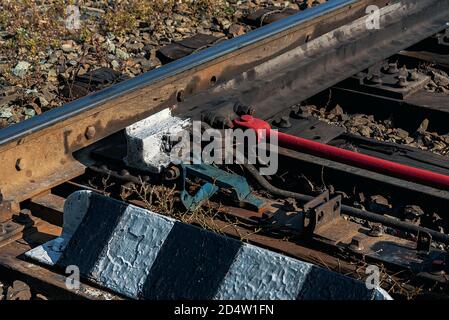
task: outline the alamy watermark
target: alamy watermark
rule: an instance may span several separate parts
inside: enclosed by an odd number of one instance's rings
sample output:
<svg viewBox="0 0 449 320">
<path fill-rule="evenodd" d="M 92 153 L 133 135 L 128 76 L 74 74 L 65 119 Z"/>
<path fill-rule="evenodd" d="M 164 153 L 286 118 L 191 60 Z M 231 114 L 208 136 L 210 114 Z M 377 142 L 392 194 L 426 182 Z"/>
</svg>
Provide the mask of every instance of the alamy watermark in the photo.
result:
<svg viewBox="0 0 449 320">
<path fill-rule="evenodd" d="M 374 265 L 368 265 L 364 273 L 368 276 L 367 277 L 365 281 L 366 288 L 369 290 L 373 290 L 379 288 L 380 286 L 380 270 L 378 266 Z"/>
<path fill-rule="evenodd" d="M 170 152 L 170 161 L 175 164 L 256 164 L 260 165 L 259 171 L 263 175 L 272 175 L 276 173 L 278 169 L 278 139 L 276 130 L 244 130 L 239 128 L 218 130 L 209 128 L 201 132 L 202 121 L 193 121 L 192 130 L 182 130 L 174 134 L 169 135 L 166 142 L 169 146 Z"/>
<path fill-rule="evenodd" d="M 369 15 L 368 16 L 365 21 L 366 27 L 369 30 L 376 30 L 380 29 L 380 18 L 381 16 L 379 7 L 375 5 L 369 5 L 366 9 L 365 13 Z"/>
<path fill-rule="evenodd" d="M 66 15 L 65 20 L 65 25 L 68 30 L 75 31 L 81 29 L 80 11 L 79 7 L 75 5 L 68 5 L 65 12 Z"/>
<path fill-rule="evenodd" d="M 70 265 L 66 267 L 65 272 L 67 275 L 65 283 L 67 289 L 70 290 L 79 290 L 80 286 L 80 271 L 78 266 L 74 265 Z"/>
</svg>

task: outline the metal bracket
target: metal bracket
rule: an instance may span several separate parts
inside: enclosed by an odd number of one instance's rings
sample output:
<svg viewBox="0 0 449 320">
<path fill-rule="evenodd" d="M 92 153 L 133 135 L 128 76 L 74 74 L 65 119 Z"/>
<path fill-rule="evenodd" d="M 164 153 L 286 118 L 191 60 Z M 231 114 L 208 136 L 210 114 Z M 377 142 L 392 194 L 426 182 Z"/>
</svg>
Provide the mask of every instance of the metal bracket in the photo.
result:
<svg viewBox="0 0 449 320">
<path fill-rule="evenodd" d="M 445 46 L 449 46 L 449 28 L 447 29 L 445 29 L 444 32 L 438 34 L 437 36 L 438 44 L 441 45 Z"/>
<path fill-rule="evenodd" d="M 265 226 L 271 229 L 282 230 L 284 229 L 297 234 L 303 234 L 310 235 L 319 232 L 320 228 L 324 227 L 340 218 L 341 206 L 341 196 L 336 196 L 330 199 L 329 191 L 322 192 L 322 194 L 308 202 L 302 207 L 291 206 L 291 207 L 284 205 L 279 211 L 269 215 L 264 219 Z"/>
<path fill-rule="evenodd" d="M 328 190 L 327 190 L 314 199 L 310 201 L 304 205 L 304 210 L 306 214 L 307 224 L 307 228 L 311 231 L 315 233 L 325 226 L 339 218 L 341 213 L 341 195 L 336 196 L 330 199 L 330 195 Z"/>
<path fill-rule="evenodd" d="M 404 68 L 406 67 L 399 68 L 396 63 L 386 63 L 383 67 L 379 65 L 368 70 L 368 72 L 360 72 L 356 75 L 344 81 L 343 87 L 361 92 L 390 97 L 403 100 L 409 96 L 423 88 L 431 80 L 429 76 L 419 73 L 416 70 Z"/>
<path fill-rule="evenodd" d="M 26 227 L 30 225 L 29 223 L 25 224 L 21 224 L 16 222 L 12 220 L 9 220 L 4 222 L 0 223 L 0 244 L 1 246 L 4 242 L 13 237 L 17 234 L 23 231 Z"/>
<path fill-rule="evenodd" d="M 190 210 L 194 210 L 195 209 L 204 201 L 208 199 L 220 189 L 216 186 L 210 183 L 205 183 L 196 193 L 194 196 L 191 196 L 185 189 L 181 191 L 181 201 L 186 209 Z"/>
<path fill-rule="evenodd" d="M 10 201 L 4 200 L 0 202 L 0 223 L 10 220 L 13 216 L 15 214 L 19 212 L 20 211 L 20 207 L 18 203 L 14 201 Z"/>
<path fill-rule="evenodd" d="M 235 174 L 229 173 L 210 165 L 200 164 L 195 164 L 191 165 L 180 165 L 182 173 L 181 179 L 182 181 L 182 185 L 181 200 L 186 208 L 191 210 L 203 201 L 209 198 L 221 188 L 231 191 L 231 197 L 241 205 L 246 205 L 258 211 L 263 208 L 265 203 L 259 198 L 253 195 L 250 187 L 245 178 Z M 201 188 L 193 198 L 188 194 L 185 187 L 185 182 L 187 175 L 191 175 L 207 181 Z"/>
</svg>

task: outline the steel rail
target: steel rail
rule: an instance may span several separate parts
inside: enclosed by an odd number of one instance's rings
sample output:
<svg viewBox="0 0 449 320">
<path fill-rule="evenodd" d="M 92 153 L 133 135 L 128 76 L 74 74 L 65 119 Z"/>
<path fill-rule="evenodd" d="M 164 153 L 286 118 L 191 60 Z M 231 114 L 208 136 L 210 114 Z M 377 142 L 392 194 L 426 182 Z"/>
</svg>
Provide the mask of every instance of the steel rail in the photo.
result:
<svg viewBox="0 0 449 320">
<path fill-rule="evenodd" d="M 449 19 L 449 5 L 446 0 L 414 0 L 402 1 L 370 0 L 334 0 L 307 10 L 195 54 L 99 92 L 90 95 L 59 108 L 0 131 L 0 201 L 0 221 L 9 216 L 2 216 L 2 212 L 11 212 L 11 204 L 26 200 L 84 172 L 85 166 L 73 158 L 73 153 L 165 107 L 176 106 L 183 115 L 185 106 L 177 102 L 178 93 L 183 92 L 187 103 L 189 98 L 209 90 L 212 78 L 218 79 L 217 85 L 235 78 L 245 72 L 272 60 L 280 61 L 276 58 L 297 49 L 305 54 L 304 60 L 295 54 L 287 63 L 300 66 L 293 72 L 287 72 L 285 81 L 270 81 L 283 87 L 263 88 L 271 83 L 253 83 L 259 85 L 259 100 L 262 94 L 272 96 L 283 89 L 293 87 L 301 92 L 299 101 L 322 90 L 388 56 L 443 29 Z M 376 5 L 383 10 L 387 28 L 378 30 L 368 30 L 365 26 L 366 10 L 369 5 Z M 326 51 L 318 57 L 310 56 L 310 52 L 320 47 L 309 45 L 315 41 L 326 44 Z M 264 99 L 271 111 L 276 111 L 270 100 Z M 292 80 L 295 86 L 289 86 Z"/>
<path fill-rule="evenodd" d="M 299 14 L 263 27 L 240 37 L 225 42 L 129 80 L 85 97 L 61 107 L 7 128 L 0 130 L 0 163 L 3 167 L 0 171 L 0 221 L 11 218 L 11 211 L 17 210 L 19 203 L 83 173 L 86 167 L 73 158 L 73 153 L 154 113 L 157 109 L 175 105 L 178 93 L 182 92 L 187 96 L 210 87 L 212 78 L 218 79 L 218 82 L 230 79 L 251 67 L 278 55 L 292 47 L 300 45 L 325 33 L 364 15 L 367 4 L 375 2 L 382 6 L 383 0 L 339 0 L 315 7 Z"/>
<path fill-rule="evenodd" d="M 235 51 L 261 41 L 310 21 L 316 19 L 336 10 L 348 6 L 357 2 L 357 0 L 334 0 L 312 8 L 260 28 L 239 37 L 234 38 L 198 52 L 131 79 L 74 101 L 63 106 L 46 112 L 17 124 L 0 130 L 0 146 L 21 138 L 29 134 L 46 128 L 54 124 L 76 116 L 106 102 L 147 86 L 171 77 L 176 76 L 187 70 L 192 69 L 211 61 L 215 60 Z"/>
</svg>

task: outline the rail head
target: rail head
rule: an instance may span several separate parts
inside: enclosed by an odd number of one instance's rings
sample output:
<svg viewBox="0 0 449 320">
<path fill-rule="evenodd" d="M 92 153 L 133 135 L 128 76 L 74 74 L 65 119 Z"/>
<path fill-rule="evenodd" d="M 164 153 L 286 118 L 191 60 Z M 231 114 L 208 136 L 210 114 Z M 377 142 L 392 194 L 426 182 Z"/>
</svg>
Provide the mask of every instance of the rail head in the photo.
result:
<svg viewBox="0 0 449 320">
<path fill-rule="evenodd" d="M 443 28 L 449 19 L 449 10 L 446 0 L 420 0 L 398 1 L 376 0 L 334 0 L 320 5 L 220 44 L 106 89 L 92 94 L 61 107 L 7 128 L 0 130 L 0 162 L 2 166 L 0 173 L 0 199 L 11 202 L 21 202 L 80 174 L 85 167 L 73 158 L 73 153 L 146 117 L 163 108 L 177 105 L 177 93 L 182 91 L 187 99 L 193 95 L 211 88 L 211 80 L 214 76 L 221 82 L 229 80 L 258 65 L 342 27 L 367 16 L 366 10 L 369 5 L 377 5 L 380 9 L 398 3 L 411 8 L 410 12 L 401 12 L 404 20 L 392 21 L 396 26 L 395 30 L 406 24 L 418 23 L 417 28 L 426 27 L 412 39 L 429 36 L 436 29 Z M 380 38 L 391 30 L 364 30 L 365 38 L 363 43 L 372 47 L 377 51 L 382 50 L 368 40 L 372 38 Z M 346 61 L 339 61 L 340 77 L 349 76 L 355 61 L 350 59 L 351 68 L 345 68 Z M 304 73 L 327 72 L 322 67 L 317 69 L 305 65 Z M 329 56 L 334 55 L 329 61 L 338 61 L 338 50 L 327 50 Z M 313 91 L 325 89 L 333 83 L 322 83 L 313 87 Z M 372 62 L 364 56 L 359 67 Z M 425 13 L 419 13 L 421 8 L 427 9 Z M 387 50 L 398 49 L 390 45 Z M 405 47 L 406 41 L 398 44 Z M 445 21 L 441 26 L 442 16 Z M 8 204 L 6 208 L 15 207 Z M 0 216 L 2 210 L 0 203 Z M 415 31 L 409 30 L 409 34 Z"/>
<path fill-rule="evenodd" d="M 163 66 L 133 78 L 74 101 L 65 105 L 6 128 L 0 130 L 0 147 L 28 135 L 91 110 L 109 101 L 126 95 L 132 92 L 179 75 L 186 71 L 203 67 L 207 64 L 237 51 L 284 33 L 298 26 L 342 9 L 362 1 L 352 0 L 334 0 L 309 9 L 257 29 L 241 36 L 220 43 L 216 45 Z"/>
</svg>

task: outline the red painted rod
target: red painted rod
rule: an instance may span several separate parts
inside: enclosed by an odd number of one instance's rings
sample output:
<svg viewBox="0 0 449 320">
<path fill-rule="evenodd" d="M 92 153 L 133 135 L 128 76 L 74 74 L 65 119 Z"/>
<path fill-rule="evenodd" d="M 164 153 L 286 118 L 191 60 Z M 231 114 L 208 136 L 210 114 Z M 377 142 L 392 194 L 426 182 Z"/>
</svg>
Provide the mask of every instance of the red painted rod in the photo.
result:
<svg viewBox="0 0 449 320">
<path fill-rule="evenodd" d="M 311 154 L 320 157 L 370 170 L 400 178 L 406 180 L 444 189 L 449 189 L 449 176 L 422 169 L 417 168 L 382 159 L 340 148 L 317 142 L 272 130 L 270 125 L 265 121 L 248 115 L 244 115 L 239 119 L 234 120 L 235 125 L 246 128 L 250 128 L 259 132 L 266 131 L 266 138 L 272 134 L 276 134 L 278 138 L 278 142 L 280 146 Z"/>
</svg>

